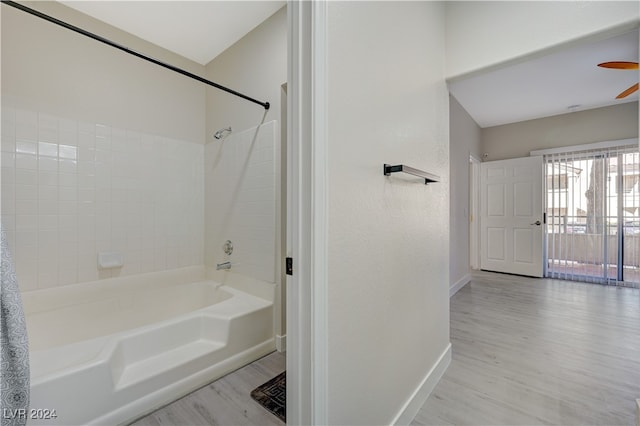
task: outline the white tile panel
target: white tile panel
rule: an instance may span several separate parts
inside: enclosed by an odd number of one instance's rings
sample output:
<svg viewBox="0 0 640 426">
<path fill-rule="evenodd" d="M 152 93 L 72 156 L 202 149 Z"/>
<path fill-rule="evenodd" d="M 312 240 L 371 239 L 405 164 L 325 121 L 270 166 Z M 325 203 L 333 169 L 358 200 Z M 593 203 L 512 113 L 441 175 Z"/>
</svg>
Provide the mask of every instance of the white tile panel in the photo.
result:
<svg viewBox="0 0 640 426">
<path fill-rule="evenodd" d="M 26 154 L 15 154 L 15 167 L 18 168 L 33 170 L 38 170 L 38 157 L 34 155 Z M 5 163 L 3 159 L 3 168 L 11 165 Z M 7 158 L 8 161 L 13 157 L 7 156 L 6 154 L 2 156 Z"/>
<path fill-rule="evenodd" d="M 101 123 L 88 123 L 31 111 L 2 108 L 2 214 L 14 254 L 21 265 L 19 279 L 22 289 L 29 290 L 110 277 L 198 264 L 203 263 L 204 197 L 204 146 L 174 138 L 167 138 L 109 126 Z M 120 250 L 126 255 L 125 266 L 119 271 L 98 271 L 96 261 L 97 251 Z"/>
<path fill-rule="evenodd" d="M 275 268 L 277 256 L 275 252 L 276 224 L 276 172 L 275 149 L 278 138 L 276 121 L 271 121 L 259 127 L 234 132 L 223 141 L 214 141 L 207 146 L 205 158 L 207 202 L 207 247 L 215 263 L 230 261 L 236 264 L 231 268 L 236 272 L 269 282 L 275 282 Z M 227 238 L 234 243 L 234 253 L 229 257 L 223 253 L 221 247 Z"/>
<path fill-rule="evenodd" d="M 39 142 L 38 145 L 38 152 L 40 156 L 55 157 L 59 156 L 58 155 L 58 145 L 54 143 L 43 142 Z"/>
</svg>

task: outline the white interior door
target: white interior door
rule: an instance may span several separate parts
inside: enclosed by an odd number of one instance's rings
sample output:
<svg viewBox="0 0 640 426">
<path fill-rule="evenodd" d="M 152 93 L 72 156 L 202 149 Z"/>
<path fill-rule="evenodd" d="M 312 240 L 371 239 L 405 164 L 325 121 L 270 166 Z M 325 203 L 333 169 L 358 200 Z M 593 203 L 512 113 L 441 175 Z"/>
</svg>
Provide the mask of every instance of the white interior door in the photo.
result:
<svg viewBox="0 0 640 426">
<path fill-rule="evenodd" d="M 543 203 L 542 199 L 543 185 L 543 169 L 542 156 L 487 162 L 481 163 L 481 235 L 480 239 L 481 253 L 481 269 L 486 270 L 538 277 L 543 277 Z"/>
</svg>

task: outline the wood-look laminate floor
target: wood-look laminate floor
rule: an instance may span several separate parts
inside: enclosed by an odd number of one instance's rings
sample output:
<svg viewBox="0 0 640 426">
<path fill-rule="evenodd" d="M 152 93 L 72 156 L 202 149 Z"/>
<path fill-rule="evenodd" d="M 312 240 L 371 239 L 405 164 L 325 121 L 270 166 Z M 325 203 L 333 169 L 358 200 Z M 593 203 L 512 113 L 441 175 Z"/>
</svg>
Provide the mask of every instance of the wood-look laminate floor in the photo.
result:
<svg viewBox="0 0 640 426">
<path fill-rule="evenodd" d="M 451 327 L 452 363 L 413 421 L 414 425 L 514 425 L 518 424 L 593 425 L 635 425 L 635 399 L 640 397 L 640 290 L 544 279 L 536 279 L 480 272 L 451 299 Z"/>
<path fill-rule="evenodd" d="M 286 364 L 286 357 L 284 353 L 274 352 L 193 392 L 178 400 L 134 422 L 131 426 L 154 426 L 165 425 L 169 426 L 224 425 L 285 425 L 277 417 L 268 411 L 251 398 L 250 392 L 257 387 L 284 371 Z"/>
</svg>

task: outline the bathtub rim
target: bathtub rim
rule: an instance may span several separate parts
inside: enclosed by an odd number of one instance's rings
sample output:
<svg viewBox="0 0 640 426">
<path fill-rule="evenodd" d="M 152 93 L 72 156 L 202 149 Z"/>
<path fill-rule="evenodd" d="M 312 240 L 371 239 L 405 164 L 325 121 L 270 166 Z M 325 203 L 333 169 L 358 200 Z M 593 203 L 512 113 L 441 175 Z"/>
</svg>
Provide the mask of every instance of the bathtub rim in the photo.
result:
<svg viewBox="0 0 640 426">
<path fill-rule="evenodd" d="M 204 265 L 198 265 L 166 270 L 107 278 L 103 279 L 21 292 L 21 296 L 24 310 L 26 316 L 32 313 L 47 311 L 79 303 L 84 303 L 96 299 L 96 293 L 110 293 L 114 291 L 127 290 L 133 286 L 154 289 L 211 280 L 222 285 L 231 287 L 265 300 L 275 302 L 276 283 L 263 281 L 236 273 L 230 270 L 224 271 L 217 271 L 212 267 Z M 76 297 L 76 303 L 69 303 L 69 297 Z"/>
</svg>

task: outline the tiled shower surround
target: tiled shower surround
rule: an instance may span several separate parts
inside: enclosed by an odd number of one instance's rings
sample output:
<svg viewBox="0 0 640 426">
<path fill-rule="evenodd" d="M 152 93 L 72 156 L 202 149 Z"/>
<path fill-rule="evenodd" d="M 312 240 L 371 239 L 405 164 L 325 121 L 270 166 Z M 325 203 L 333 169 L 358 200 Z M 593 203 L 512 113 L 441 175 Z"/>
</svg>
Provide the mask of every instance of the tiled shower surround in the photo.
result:
<svg viewBox="0 0 640 426">
<path fill-rule="evenodd" d="M 278 140 L 277 121 L 270 121 L 259 126 L 235 131 L 223 140 L 208 143 L 205 148 L 206 226 L 206 246 L 205 251 L 207 260 L 217 263 L 228 261 L 232 262 L 232 271 L 266 282 L 276 282 L 276 188 L 279 182 L 278 177 L 275 171 L 279 165 L 276 160 L 278 154 L 275 141 Z M 226 240 L 232 241 L 234 248 L 232 255 L 225 255 L 222 248 Z"/>
<path fill-rule="evenodd" d="M 2 220 L 13 256 L 21 290 L 26 291 L 117 276 L 156 271 L 203 263 L 204 237 L 204 147 L 200 144 L 127 130 L 96 123 L 81 122 L 37 112 L 2 107 Z M 97 253 L 109 251 L 121 252 L 124 256 L 124 267 L 112 270 L 102 270 L 97 268 Z"/>
</svg>

